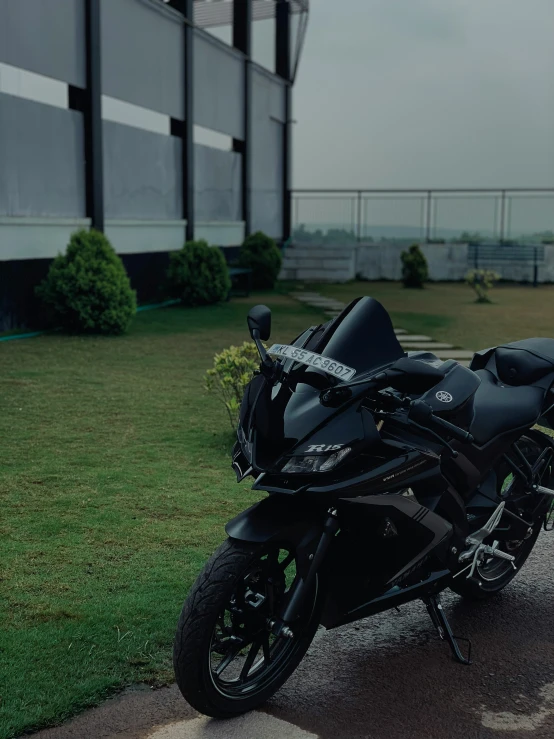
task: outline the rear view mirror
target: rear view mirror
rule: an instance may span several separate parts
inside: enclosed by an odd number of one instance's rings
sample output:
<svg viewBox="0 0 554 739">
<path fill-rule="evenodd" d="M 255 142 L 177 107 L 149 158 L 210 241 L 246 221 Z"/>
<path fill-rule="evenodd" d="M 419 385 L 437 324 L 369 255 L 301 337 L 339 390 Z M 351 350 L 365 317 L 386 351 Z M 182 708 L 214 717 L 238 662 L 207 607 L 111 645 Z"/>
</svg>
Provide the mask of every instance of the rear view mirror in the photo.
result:
<svg viewBox="0 0 554 739">
<path fill-rule="evenodd" d="M 385 372 L 389 386 L 402 392 L 411 393 L 423 393 L 435 386 L 445 377 L 445 373 L 441 369 L 420 360 L 404 357 L 399 359 Z"/>
<path fill-rule="evenodd" d="M 270 337 L 271 331 L 271 311 L 266 305 L 257 305 L 250 310 L 247 317 L 247 322 L 251 336 L 255 340 L 267 341 Z"/>
</svg>

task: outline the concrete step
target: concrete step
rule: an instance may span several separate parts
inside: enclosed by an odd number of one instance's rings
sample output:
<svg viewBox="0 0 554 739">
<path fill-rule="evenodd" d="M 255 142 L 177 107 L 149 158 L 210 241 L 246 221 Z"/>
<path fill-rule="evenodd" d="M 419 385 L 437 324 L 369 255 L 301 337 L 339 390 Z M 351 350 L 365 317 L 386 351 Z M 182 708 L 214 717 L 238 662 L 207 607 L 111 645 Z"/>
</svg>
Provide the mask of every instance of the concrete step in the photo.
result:
<svg viewBox="0 0 554 739">
<path fill-rule="evenodd" d="M 405 329 L 399 328 L 395 328 L 394 331 L 396 335 L 403 335 L 408 333 Z"/>
<path fill-rule="evenodd" d="M 434 341 L 431 337 L 424 335 L 415 335 L 405 334 L 400 337 L 400 343 L 408 343 L 416 341 L 416 342 L 427 341 Z"/>
<path fill-rule="evenodd" d="M 318 305 L 331 307 L 337 307 L 341 308 L 344 307 L 344 302 L 336 300 L 332 298 L 328 298 L 321 296 L 311 297 L 307 297 L 300 297 L 296 299 L 302 302 L 313 305 Z"/>
<path fill-rule="evenodd" d="M 421 342 L 416 341 L 414 342 L 408 342 L 405 347 L 411 350 L 427 350 L 437 354 L 437 350 L 449 350 L 454 348 L 451 344 L 436 342 L 429 341 Z"/>
<path fill-rule="evenodd" d="M 475 352 L 468 350 L 455 349 L 451 350 L 439 350 L 435 351 L 431 350 L 435 354 L 442 359 L 469 360 L 473 358 Z"/>
<path fill-rule="evenodd" d="M 339 311 L 343 310 L 344 306 L 340 304 L 332 303 L 314 302 L 310 301 L 305 303 L 305 304 L 310 306 L 333 311 Z"/>
</svg>

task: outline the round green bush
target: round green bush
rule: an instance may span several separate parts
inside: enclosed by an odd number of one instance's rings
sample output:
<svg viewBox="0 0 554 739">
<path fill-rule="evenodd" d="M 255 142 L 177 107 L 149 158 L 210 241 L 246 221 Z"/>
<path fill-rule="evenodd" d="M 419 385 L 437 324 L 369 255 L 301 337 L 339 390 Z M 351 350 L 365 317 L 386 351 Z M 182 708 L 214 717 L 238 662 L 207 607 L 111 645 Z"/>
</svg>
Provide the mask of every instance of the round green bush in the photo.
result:
<svg viewBox="0 0 554 739">
<path fill-rule="evenodd" d="M 51 264 L 46 279 L 37 289 L 38 295 L 52 307 L 54 321 L 68 331 L 86 333 L 119 334 L 126 330 L 136 312 L 136 296 L 122 262 L 105 236 L 101 232 L 81 230 L 72 235 L 65 254 L 58 255 Z"/>
<path fill-rule="evenodd" d="M 229 293 L 231 285 L 228 268 L 222 251 L 216 247 L 210 247 L 205 240 L 187 242 L 182 249 L 171 254 L 168 275 L 169 289 L 172 296 L 181 300 L 184 305 L 191 306 L 197 306 L 211 304 L 225 300 Z"/>
<path fill-rule="evenodd" d="M 259 231 L 246 238 L 240 250 L 239 259 L 239 265 L 245 268 L 249 268 L 253 270 L 252 279 L 254 288 L 260 289 L 273 288 L 282 264 L 282 256 L 280 251 L 276 245 L 274 240 L 262 232 Z"/>
<path fill-rule="evenodd" d="M 401 252 L 402 270 L 402 280 L 404 287 L 411 288 L 423 288 L 425 283 L 428 279 L 428 264 L 425 256 L 417 244 L 413 244 L 408 251 Z"/>
</svg>

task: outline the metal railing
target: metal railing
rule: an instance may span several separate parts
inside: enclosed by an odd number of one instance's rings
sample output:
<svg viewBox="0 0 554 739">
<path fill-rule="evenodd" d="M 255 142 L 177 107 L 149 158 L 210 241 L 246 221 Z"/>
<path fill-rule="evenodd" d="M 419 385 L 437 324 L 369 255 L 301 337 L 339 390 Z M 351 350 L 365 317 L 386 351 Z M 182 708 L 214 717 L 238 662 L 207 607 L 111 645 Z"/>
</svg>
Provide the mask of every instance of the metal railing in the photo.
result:
<svg viewBox="0 0 554 739">
<path fill-rule="evenodd" d="M 554 242 L 554 188 L 484 189 L 425 189 L 358 190 L 300 189 L 292 191 L 292 214 L 293 240 L 334 239 L 345 238 L 359 241 L 417 240 L 429 242 L 464 241 L 498 243 L 514 241 L 521 243 Z"/>
</svg>

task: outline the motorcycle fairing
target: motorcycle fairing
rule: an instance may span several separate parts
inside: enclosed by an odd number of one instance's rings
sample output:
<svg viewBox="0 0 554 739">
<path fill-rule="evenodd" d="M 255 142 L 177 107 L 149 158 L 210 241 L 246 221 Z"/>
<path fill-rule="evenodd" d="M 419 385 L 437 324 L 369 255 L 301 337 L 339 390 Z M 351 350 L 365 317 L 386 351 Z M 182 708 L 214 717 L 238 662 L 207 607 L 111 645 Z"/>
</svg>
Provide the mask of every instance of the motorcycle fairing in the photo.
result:
<svg viewBox="0 0 554 739">
<path fill-rule="evenodd" d="M 448 546 L 453 527 L 445 520 L 417 502 L 413 496 L 406 497 L 402 495 L 370 496 L 340 500 L 341 531 L 336 538 L 330 569 L 327 574 L 328 595 L 320 622 L 327 628 L 333 628 L 391 607 L 389 600 L 381 596 L 388 591 L 391 596 L 411 585 L 421 583 L 447 570 Z"/>
<path fill-rule="evenodd" d="M 323 405 L 320 398 L 322 390 L 341 382 L 312 367 L 307 367 L 290 359 L 280 364 L 280 377 L 274 385 L 262 375 L 256 376 L 248 386 L 241 406 L 239 427 L 249 447 L 241 449 L 255 472 L 275 472 L 281 469 L 287 456 L 303 453 L 310 446 L 324 446 L 345 445 L 367 441 L 371 436 L 377 442 L 378 436 L 373 419 L 362 419 L 358 406 L 363 394 L 363 388 L 356 390 L 345 405 L 335 408 Z M 310 329 L 299 336 L 294 343 L 353 367 L 361 376 L 379 367 L 390 365 L 405 354 L 396 338 L 389 315 L 378 301 L 366 297 L 354 301 L 335 319 L 324 326 Z M 336 420 L 341 417 L 348 417 L 348 421 Z"/>
</svg>

